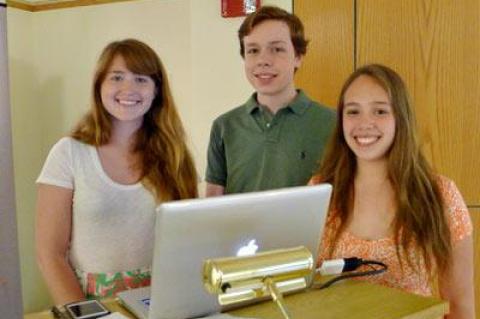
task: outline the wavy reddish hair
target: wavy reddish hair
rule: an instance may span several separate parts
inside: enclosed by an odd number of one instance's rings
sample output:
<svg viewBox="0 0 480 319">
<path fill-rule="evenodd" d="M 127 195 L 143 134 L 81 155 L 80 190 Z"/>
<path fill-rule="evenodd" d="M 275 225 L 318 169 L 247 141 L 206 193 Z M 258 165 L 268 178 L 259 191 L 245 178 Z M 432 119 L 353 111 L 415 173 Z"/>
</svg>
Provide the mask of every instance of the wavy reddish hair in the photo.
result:
<svg viewBox="0 0 480 319">
<path fill-rule="evenodd" d="M 170 89 L 166 72 L 157 54 L 149 46 L 142 42 L 134 39 L 126 39 L 121 41 L 115 41 L 106 46 L 99 58 L 93 80 L 91 109 L 77 125 L 71 134 L 73 138 L 88 144 L 96 146 L 107 144 L 110 139 L 112 127 L 111 119 L 102 102 L 100 90 L 109 68 L 114 58 L 119 55 L 124 59 L 127 67 L 131 72 L 149 76 L 154 81 L 157 93 L 148 112 L 144 116 L 143 124 L 136 133 L 136 143 L 134 149 L 141 157 L 142 182 L 154 195 L 158 201 L 165 201 L 198 197 L 197 184 L 198 178 L 192 157 L 187 147 L 185 132 L 176 108 Z"/>
</svg>

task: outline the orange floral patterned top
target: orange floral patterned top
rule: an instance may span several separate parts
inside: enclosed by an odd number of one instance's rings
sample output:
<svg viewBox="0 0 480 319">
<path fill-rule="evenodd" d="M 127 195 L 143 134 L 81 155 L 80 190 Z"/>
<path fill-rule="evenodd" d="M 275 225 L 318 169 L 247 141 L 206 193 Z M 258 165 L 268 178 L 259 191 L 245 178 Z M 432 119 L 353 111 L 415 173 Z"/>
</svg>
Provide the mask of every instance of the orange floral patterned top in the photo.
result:
<svg viewBox="0 0 480 319">
<path fill-rule="evenodd" d="M 387 265 L 388 269 L 385 273 L 374 276 L 365 277 L 361 279 L 395 288 L 399 288 L 405 291 L 426 296 L 432 295 L 432 285 L 425 264 L 422 259 L 417 257 L 419 252 L 411 247 L 407 252 L 412 260 L 418 261 L 411 267 L 404 256 L 401 256 L 400 264 L 398 259 L 393 236 L 377 240 L 368 240 L 360 238 L 346 231 L 341 234 L 332 255 L 329 257 L 329 248 L 333 241 L 335 232 L 339 224 L 339 218 L 336 214 L 335 210 L 331 210 L 327 218 L 319 252 L 318 261 L 319 265 L 324 259 L 331 259 L 353 257 L 381 261 Z M 448 212 L 448 220 L 452 237 L 453 246 L 466 237 L 472 234 L 472 226 L 468 210 L 462 197 L 454 182 L 442 176 L 438 177 L 440 189 L 443 195 Z M 309 185 L 319 184 L 320 176 L 315 176 L 310 180 Z"/>
</svg>

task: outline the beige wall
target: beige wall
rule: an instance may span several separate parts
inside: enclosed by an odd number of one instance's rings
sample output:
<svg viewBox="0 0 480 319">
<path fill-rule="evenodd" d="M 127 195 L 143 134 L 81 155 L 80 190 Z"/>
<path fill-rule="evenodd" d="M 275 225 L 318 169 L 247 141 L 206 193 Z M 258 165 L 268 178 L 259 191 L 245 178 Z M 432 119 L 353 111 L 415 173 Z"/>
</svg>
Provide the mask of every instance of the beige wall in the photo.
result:
<svg viewBox="0 0 480 319">
<path fill-rule="evenodd" d="M 48 307 L 50 300 L 35 263 L 33 238 L 34 234 L 35 179 L 52 144 L 67 133 L 88 107 L 90 86 L 94 64 L 102 48 L 110 41 L 130 37 L 135 37 L 148 43 L 158 52 L 168 71 L 174 95 L 190 138 L 190 142 L 200 175 L 204 175 L 206 150 L 211 122 L 217 116 L 246 100 L 253 91 L 244 77 L 242 61 L 239 55 L 236 33 L 243 18 L 224 19 L 220 15 L 220 0 L 144 0 L 32 13 L 8 8 L 8 26 L 15 174 L 20 254 L 24 308 L 27 313 Z M 292 0 L 265 0 L 262 4 L 276 4 L 288 10 L 292 8 Z"/>
<path fill-rule="evenodd" d="M 42 150 L 42 131 L 39 119 L 43 109 L 37 102 L 38 93 L 36 84 L 38 71 L 36 56 L 33 52 L 33 20 L 30 13 L 21 11 L 8 9 L 7 14 L 8 45 L 9 57 L 12 121 L 13 151 L 17 213 L 21 274 L 24 306 L 32 310 L 36 306 L 45 305 L 46 295 L 43 283 L 39 278 L 39 273 L 35 263 L 33 246 L 34 224 L 33 214 L 35 203 L 35 191 L 34 178 L 38 173 L 44 158 Z"/>
</svg>

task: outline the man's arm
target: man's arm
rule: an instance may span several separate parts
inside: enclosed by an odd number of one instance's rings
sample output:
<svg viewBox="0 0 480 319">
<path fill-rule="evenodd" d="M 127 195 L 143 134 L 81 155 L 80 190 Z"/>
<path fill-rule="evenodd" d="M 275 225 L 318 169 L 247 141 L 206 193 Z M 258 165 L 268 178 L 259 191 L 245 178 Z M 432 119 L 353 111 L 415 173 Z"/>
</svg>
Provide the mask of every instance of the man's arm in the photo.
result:
<svg viewBox="0 0 480 319">
<path fill-rule="evenodd" d="M 224 195 L 225 191 L 225 185 L 227 173 L 225 154 L 225 150 L 222 137 L 220 131 L 221 131 L 219 123 L 216 120 L 211 127 L 210 137 L 207 154 L 206 185 L 206 196 L 208 197 Z"/>
<path fill-rule="evenodd" d="M 206 188 L 206 197 L 208 197 L 219 196 L 224 195 L 225 187 L 220 185 L 209 183 L 207 181 Z"/>
</svg>

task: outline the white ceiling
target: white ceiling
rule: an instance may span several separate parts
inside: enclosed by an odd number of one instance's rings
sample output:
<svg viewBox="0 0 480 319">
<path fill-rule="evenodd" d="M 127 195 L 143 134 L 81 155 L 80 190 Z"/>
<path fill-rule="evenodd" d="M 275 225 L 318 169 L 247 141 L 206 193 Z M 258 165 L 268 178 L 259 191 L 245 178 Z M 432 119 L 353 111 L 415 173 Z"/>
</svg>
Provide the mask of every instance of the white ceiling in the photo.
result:
<svg viewBox="0 0 480 319">
<path fill-rule="evenodd" d="M 98 1 L 98 3 L 94 0 L 6 0 L 7 5 L 21 9 L 29 11 L 39 11 L 66 7 L 64 6 L 69 6 L 73 7 L 78 6 L 90 5 L 120 1 L 132 1 L 130 0 L 108 0 Z"/>
<path fill-rule="evenodd" d="M 30 4 L 51 3 L 56 3 L 63 2 L 74 1 L 72 0 L 22 0 L 19 2 L 32 3 Z"/>
</svg>

